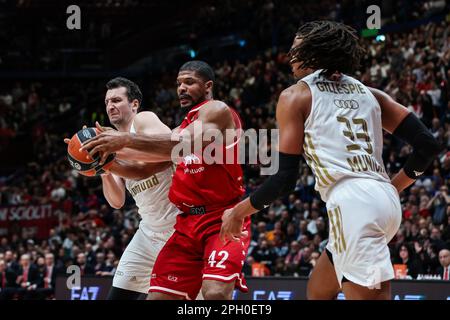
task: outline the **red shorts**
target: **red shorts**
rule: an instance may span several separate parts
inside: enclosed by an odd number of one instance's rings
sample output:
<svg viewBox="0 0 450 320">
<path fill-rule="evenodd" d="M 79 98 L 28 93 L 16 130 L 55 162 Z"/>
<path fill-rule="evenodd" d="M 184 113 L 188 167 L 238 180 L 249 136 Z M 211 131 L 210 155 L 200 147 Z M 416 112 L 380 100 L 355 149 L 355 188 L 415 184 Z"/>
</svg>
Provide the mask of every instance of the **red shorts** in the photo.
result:
<svg viewBox="0 0 450 320">
<path fill-rule="evenodd" d="M 235 287 L 244 292 L 248 291 L 242 271 L 242 267 L 247 256 L 247 252 L 251 237 L 250 234 L 250 220 L 247 220 L 243 228 L 249 232 L 249 236 L 238 242 L 229 241 L 224 244 L 219 238 L 219 233 L 214 233 L 203 239 L 196 237 L 195 238 L 176 231 L 161 250 L 156 260 L 152 273 L 149 292 L 158 292 L 180 296 L 193 300 L 196 298 L 201 288 L 203 280 L 214 280 L 222 282 L 235 282 Z"/>
</svg>

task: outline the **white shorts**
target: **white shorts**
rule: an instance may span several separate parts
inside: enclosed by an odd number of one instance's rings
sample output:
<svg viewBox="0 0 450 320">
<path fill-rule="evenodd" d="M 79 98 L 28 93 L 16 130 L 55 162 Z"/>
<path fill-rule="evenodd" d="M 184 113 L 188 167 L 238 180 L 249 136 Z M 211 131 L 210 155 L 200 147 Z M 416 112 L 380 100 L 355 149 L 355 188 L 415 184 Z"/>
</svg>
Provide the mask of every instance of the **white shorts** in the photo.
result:
<svg viewBox="0 0 450 320">
<path fill-rule="evenodd" d="M 170 237 L 175 232 L 173 228 L 160 232 L 155 232 L 142 227 L 141 225 L 126 248 L 121 258 L 113 279 L 113 287 L 139 292 L 147 294 L 150 286 L 150 279 L 153 267 L 157 257 L 160 251 Z"/>
<path fill-rule="evenodd" d="M 332 253 L 334 266 L 340 286 L 344 277 L 356 284 L 367 287 L 373 287 L 382 282 L 395 278 L 389 250 L 387 245 L 399 229 L 402 215 L 400 202 L 397 190 L 389 183 L 371 179 L 357 178 L 349 178 L 339 182 L 330 192 L 327 207 L 329 219 L 329 241 L 326 248 Z"/>
</svg>

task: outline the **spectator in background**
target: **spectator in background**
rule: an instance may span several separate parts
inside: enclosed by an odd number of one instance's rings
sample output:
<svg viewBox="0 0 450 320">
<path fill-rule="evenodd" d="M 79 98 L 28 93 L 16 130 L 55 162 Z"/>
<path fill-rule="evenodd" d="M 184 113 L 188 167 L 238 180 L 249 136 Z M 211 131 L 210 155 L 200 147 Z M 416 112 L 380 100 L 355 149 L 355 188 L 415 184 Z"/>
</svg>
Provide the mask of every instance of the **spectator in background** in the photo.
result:
<svg viewBox="0 0 450 320">
<path fill-rule="evenodd" d="M 253 229 L 252 234 L 252 240 L 257 242 L 261 234 L 265 235 L 267 230 L 266 227 L 266 223 L 263 221 L 261 221 L 257 223 L 256 228 Z"/>
<path fill-rule="evenodd" d="M 38 267 L 33 263 L 31 263 L 29 254 L 23 254 L 20 259 L 20 263 L 19 274 L 16 281 L 20 288 L 19 291 L 19 297 L 27 299 L 32 299 L 36 297 L 35 293 L 37 288 L 41 284 L 42 280 L 39 273 Z"/>
<path fill-rule="evenodd" d="M 401 264 L 406 265 L 406 275 L 416 279 L 419 274 L 423 274 L 423 267 L 421 261 L 416 258 L 408 244 L 402 244 L 399 248 L 398 253 L 397 251 L 397 256 L 394 263 L 397 264 Z"/>
<path fill-rule="evenodd" d="M 269 269 L 264 262 L 256 262 L 253 256 L 247 256 L 245 264 L 244 262 L 243 270 L 244 274 L 249 276 L 258 277 L 262 277 L 270 275 L 271 273 Z"/>
<path fill-rule="evenodd" d="M 6 267 L 10 269 L 16 273 L 17 275 L 19 272 L 20 266 L 15 257 L 16 254 L 11 251 L 12 250 L 7 250 L 5 253 L 4 258 L 6 265 Z"/>
<path fill-rule="evenodd" d="M 268 269 L 271 273 L 273 271 L 275 263 L 277 256 L 276 252 L 273 247 L 271 242 L 268 241 L 264 239 L 260 242 L 260 244 L 256 246 L 252 252 L 252 256 L 253 256 L 256 262 L 264 264 Z"/>
<path fill-rule="evenodd" d="M 63 270 L 62 270 L 55 265 L 55 261 L 53 253 L 48 253 L 46 254 L 45 255 L 45 263 L 43 277 L 43 288 L 45 289 L 49 289 L 45 291 L 46 296 L 48 296 L 54 294 L 54 289 L 56 285 L 56 276 L 59 274 L 64 273 Z"/>
<path fill-rule="evenodd" d="M 94 275 L 95 273 L 94 267 L 86 262 L 86 257 L 84 253 L 78 253 L 76 261 L 76 265 L 80 268 L 81 275 Z"/>
<path fill-rule="evenodd" d="M 287 275 L 285 270 L 284 259 L 283 257 L 278 257 L 275 262 L 274 270 L 272 275 L 275 276 L 285 276 Z"/>
<path fill-rule="evenodd" d="M 441 266 L 438 270 L 438 274 L 439 274 L 442 280 L 449 281 L 450 279 L 450 250 L 446 249 L 442 249 L 439 253 L 439 261 L 441 265 Z"/>
<path fill-rule="evenodd" d="M 103 271 L 101 275 L 104 276 L 114 276 L 115 272 L 116 272 L 119 260 L 116 257 L 115 253 L 111 250 L 109 250 L 107 254 L 106 262 L 107 270 L 110 270 L 108 271 Z"/>
<path fill-rule="evenodd" d="M 285 257 L 289 251 L 289 248 L 285 240 L 285 238 L 282 232 L 283 231 L 275 231 L 273 235 L 274 235 L 273 243 L 274 249 L 278 257 Z"/>
<path fill-rule="evenodd" d="M 252 276 L 252 264 L 255 262 L 253 256 L 250 255 L 246 257 L 242 270 L 245 276 Z"/>
<path fill-rule="evenodd" d="M 288 275 L 295 275 L 298 270 L 298 268 L 302 255 L 300 248 L 301 248 L 299 242 L 295 241 L 292 241 L 290 245 L 290 249 L 284 261 L 285 267 L 285 273 Z"/>
<path fill-rule="evenodd" d="M 448 206 L 447 209 L 447 223 L 442 233 L 442 239 L 447 242 L 446 243 L 447 247 L 450 247 L 450 206 Z"/>
<path fill-rule="evenodd" d="M 438 252 L 446 247 L 446 246 L 445 242 L 441 240 L 441 232 L 438 227 L 432 227 L 430 237 L 429 235 L 430 241 L 430 245 L 435 247 L 437 251 Z"/>
<path fill-rule="evenodd" d="M 7 267 L 5 260 L 0 260 L 0 300 L 8 300 L 12 298 L 14 292 L 17 285 L 16 283 L 17 275 L 12 269 Z"/>
<path fill-rule="evenodd" d="M 297 271 L 295 273 L 296 275 L 301 276 L 308 277 L 313 269 L 313 265 L 311 263 L 311 258 L 312 252 L 311 248 L 307 247 L 304 247 L 301 251 L 301 257 L 299 262 Z"/>
<path fill-rule="evenodd" d="M 300 240 L 301 237 L 304 236 L 308 239 L 312 239 L 313 237 L 313 236 L 308 230 L 308 221 L 306 220 L 301 220 L 299 223 L 299 227 L 298 236 L 297 240 Z"/>
<path fill-rule="evenodd" d="M 96 255 L 96 263 L 94 267 L 95 274 L 100 276 L 109 275 L 113 268 L 113 266 L 112 265 L 108 265 L 106 262 L 105 254 L 102 252 L 98 252 Z"/>
<path fill-rule="evenodd" d="M 448 205 L 450 201 L 450 197 L 448 194 L 448 187 L 444 185 L 435 194 L 430 200 L 426 208 L 432 211 L 433 224 L 438 225 L 444 222 L 445 217 Z"/>
</svg>

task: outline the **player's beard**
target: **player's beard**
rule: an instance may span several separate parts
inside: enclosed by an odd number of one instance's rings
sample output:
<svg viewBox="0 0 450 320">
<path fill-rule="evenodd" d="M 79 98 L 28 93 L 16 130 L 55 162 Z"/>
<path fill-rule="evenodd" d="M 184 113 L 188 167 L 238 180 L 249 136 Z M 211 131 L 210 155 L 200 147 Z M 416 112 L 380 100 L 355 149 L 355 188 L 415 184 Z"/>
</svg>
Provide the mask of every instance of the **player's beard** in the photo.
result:
<svg viewBox="0 0 450 320">
<path fill-rule="evenodd" d="M 182 120 L 183 119 L 184 119 L 192 108 L 196 106 L 200 103 L 204 101 L 206 99 L 199 99 L 195 101 L 190 95 L 189 98 L 191 98 L 191 103 L 188 105 L 180 108 L 181 110 L 179 114 Z"/>
</svg>

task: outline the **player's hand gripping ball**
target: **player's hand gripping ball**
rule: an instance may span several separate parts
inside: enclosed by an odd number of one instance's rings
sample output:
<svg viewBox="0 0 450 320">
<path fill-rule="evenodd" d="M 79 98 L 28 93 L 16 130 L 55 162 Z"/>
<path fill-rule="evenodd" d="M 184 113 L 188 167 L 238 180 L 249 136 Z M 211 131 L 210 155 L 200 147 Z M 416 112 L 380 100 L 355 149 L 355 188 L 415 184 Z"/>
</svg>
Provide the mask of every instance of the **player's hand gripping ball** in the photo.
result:
<svg viewBox="0 0 450 320">
<path fill-rule="evenodd" d="M 97 128 L 93 127 L 84 128 L 73 135 L 68 144 L 67 153 L 68 160 L 71 166 L 81 174 L 87 176 L 97 176 L 104 173 L 112 166 L 115 154 L 110 154 L 104 164 L 100 166 L 99 163 L 100 159 L 100 155 L 98 153 L 94 155 L 94 158 L 91 157 L 88 152 L 84 150 L 80 151 L 81 145 L 84 142 L 96 136 L 100 132 Z"/>
</svg>

